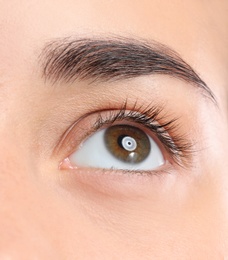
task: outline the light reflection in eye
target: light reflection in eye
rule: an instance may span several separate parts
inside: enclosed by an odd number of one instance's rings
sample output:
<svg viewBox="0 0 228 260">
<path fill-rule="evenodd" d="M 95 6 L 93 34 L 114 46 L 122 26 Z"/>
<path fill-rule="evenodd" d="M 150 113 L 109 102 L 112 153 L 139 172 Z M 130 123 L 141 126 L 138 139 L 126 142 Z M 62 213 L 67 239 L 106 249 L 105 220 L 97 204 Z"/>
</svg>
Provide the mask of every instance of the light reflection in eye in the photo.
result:
<svg viewBox="0 0 228 260">
<path fill-rule="evenodd" d="M 73 166 L 109 169 L 136 170 L 153 170 L 164 164 L 164 158 L 162 153 L 155 141 L 143 131 L 136 127 L 128 125 L 116 125 L 100 130 L 87 139 L 81 146 L 80 148 L 68 157 Z"/>
</svg>

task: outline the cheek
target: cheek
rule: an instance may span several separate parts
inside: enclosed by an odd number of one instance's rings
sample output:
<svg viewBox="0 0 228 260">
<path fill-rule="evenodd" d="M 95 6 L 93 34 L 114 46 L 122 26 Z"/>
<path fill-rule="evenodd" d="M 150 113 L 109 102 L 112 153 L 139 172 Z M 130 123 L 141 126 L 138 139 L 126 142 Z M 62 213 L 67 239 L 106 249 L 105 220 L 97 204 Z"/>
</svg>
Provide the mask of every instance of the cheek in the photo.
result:
<svg viewBox="0 0 228 260">
<path fill-rule="evenodd" d="M 182 205 L 177 205 L 177 202 L 170 200 L 170 204 L 163 200 L 163 204 L 158 204 L 154 201 L 129 202 L 120 206 L 118 203 L 112 207 L 118 210 L 118 214 L 113 214 L 113 232 L 131 251 L 140 256 L 140 252 L 144 251 L 146 255 L 167 257 L 171 255 L 180 259 L 185 258 L 189 253 L 193 253 L 201 259 L 207 259 L 208 251 L 213 259 L 218 258 L 218 252 L 224 251 L 224 241 L 227 241 L 227 215 L 224 211 L 224 205 L 222 201 L 222 196 L 216 188 L 214 184 L 206 184 L 198 183 L 198 187 L 191 190 Z"/>
</svg>

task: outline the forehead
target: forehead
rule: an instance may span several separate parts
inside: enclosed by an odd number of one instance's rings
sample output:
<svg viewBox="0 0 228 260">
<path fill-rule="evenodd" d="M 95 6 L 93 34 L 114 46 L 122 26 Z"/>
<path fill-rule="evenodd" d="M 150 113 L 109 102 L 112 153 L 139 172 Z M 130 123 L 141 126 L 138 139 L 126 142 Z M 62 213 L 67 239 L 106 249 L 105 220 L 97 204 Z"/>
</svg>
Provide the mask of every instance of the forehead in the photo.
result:
<svg viewBox="0 0 228 260">
<path fill-rule="evenodd" d="M 38 54 L 40 49 L 45 43 L 51 39 L 60 37 L 77 36 L 87 37 L 88 36 L 100 36 L 115 35 L 127 37 L 139 37 L 150 40 L 154 40 L 168 45 L 180 54 L 189 64 L 194 66 L 196 70 L 201 72 L 203 77 L 206 81 L 214 85 L 216 79 L 209 77 L 214 74 L 226 73 L 224 63 L 227 65 L 228 53 L 226 46 L 228 45 L 228 34 L 227 30 L 228 20 L 227 12 L 228 4 L 227 0 L 221 1 L 200 1 L 196 0 L 190 1 L 161 1 L 145 0 L 141 1 L 119 0 L 99 1 L 101 0 L 71 0 L 65 1 L 61 0 L 37 1 L 2 1 L 0 13 L 0 33 L 1 37 L 0 44 L 0 54 L 3 66 L 23 67 L 23 60 L 27 64 L 28 68 Z M 203 75 L 202 68 L 207 71 L 207 75 Z"/>
<path fill-rule="evenodd" d="M 150 37 L 159 41 L 168 41 L 172 44 L 174 34 L 177 40 L 182 38 L 182 46 L 196 39 L 203 37 L 207 39 L 211 33 L 218 35 L 228 33 L 223 23 L 228 21 L 227 15 L 228 1 L 205 1 L 201 0 L 185 1 L 161 1 L 145 0 L 141 1 L 119 0 L 110 0 L 102 1 L 98 0 L 70 1 L 56 0 L 42 1 L 29 1 L 23 0 L 19 2 L 15 0 L 13 1 L 1 1 L 1 29 L 8 27 L 15 30 L 20 28 L 20 34 L 24 33 L 37 34 L 44 37 L 55 37 L 64 34 L 104 33 L 129 34 L 136 34 L 143 37 Z"/>
</svg>

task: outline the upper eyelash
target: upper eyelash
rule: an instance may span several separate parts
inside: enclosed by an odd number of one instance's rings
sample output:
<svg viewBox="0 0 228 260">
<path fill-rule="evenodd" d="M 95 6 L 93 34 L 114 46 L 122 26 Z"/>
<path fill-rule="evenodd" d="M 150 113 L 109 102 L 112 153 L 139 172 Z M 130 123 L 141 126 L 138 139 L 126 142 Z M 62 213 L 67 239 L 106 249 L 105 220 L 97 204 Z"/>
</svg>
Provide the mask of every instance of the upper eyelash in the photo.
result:
<svg viewBox="0 0 228 260">
<path fill-rule="evenodd" d="M 143 109 L 142 106 L 137 108 L 137 102 L 131 110 L 127 109 L 127 102 L 125 102 L 120 110 L 112 110 L 109 114 L 104 116 L 100 113 L 93 127 L 93 131 L 97 131 L 102 127 L 112 124 L 119 121 L 124 120 L 128 121 L 142 125 L 157 136 L 164 146 L 166 150 L 171 156 L 174 161 L 179 165 L 183 167 L 187 165 L 191 156 L 192 156 L 193 150 L 192 148 L 193 144 L 187 141 L 185 135 L 179 135 L 176 133 L 178 128 L 178 120 L 179 119 L 175 118 L 166 122 L 166 116 L 161 116 L 161 112 L 162 112 L 164 108 L 157 108 L 156 106 L 150 105 Z M 161 120 L 165 123 L 160 124 Z M 172 133 L 172 137 L 171 137 L 170 133 Z"/>
</svg>

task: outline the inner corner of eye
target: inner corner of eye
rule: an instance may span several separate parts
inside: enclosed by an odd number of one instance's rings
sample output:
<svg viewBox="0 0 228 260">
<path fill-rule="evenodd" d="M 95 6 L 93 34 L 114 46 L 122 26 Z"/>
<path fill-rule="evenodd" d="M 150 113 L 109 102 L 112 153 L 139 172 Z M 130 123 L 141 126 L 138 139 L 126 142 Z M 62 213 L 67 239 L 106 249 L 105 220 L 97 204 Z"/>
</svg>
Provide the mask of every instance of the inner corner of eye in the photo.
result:
<svg viewBox="0 0 228 260">
<path fill-rule="evenodd" d="M 156 142 L 146 132 L 135 126 L 121 124 L 117 124 L 97 131 L 84 141 L 83 140 L 78 149 L 69 156 L 67 160 L 63 162 L 71 166 L 67 168 L 78 167 L 85 167 L 105 169 L 135 170 L 140 171 L 153 170 L 164 164 L 165 160 L 162 152 Z"/>
</svg>

